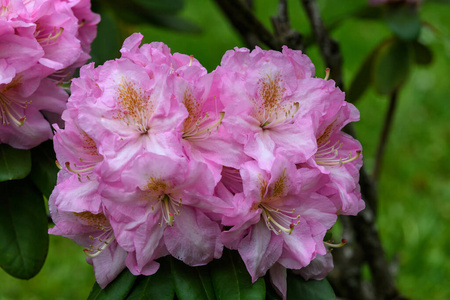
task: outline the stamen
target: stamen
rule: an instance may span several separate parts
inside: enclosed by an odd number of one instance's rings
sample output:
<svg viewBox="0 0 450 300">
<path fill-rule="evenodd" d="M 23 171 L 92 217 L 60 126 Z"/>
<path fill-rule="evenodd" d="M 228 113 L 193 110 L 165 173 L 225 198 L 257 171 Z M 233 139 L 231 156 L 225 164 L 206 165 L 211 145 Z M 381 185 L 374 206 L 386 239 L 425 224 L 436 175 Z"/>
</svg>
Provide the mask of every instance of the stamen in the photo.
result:
<svg viewBox="0 0 450 300">
<path fill-rule="evenodd" d="M 26 120 L 26 116 L 21 114 L 18 110 L 26 110 L 31 101 L 25 101 L 21 102 L 17 99 L 12 99 L 6 96 L 6 92 L 16 86 L 20 84 L 20 78 L 13 81 L 9 84 L 3 87 L 0 93 L 0 116 L 2 120 L 2 125 L 9 125 L 13 123 L 20 127 L 24 124 Z"/>
<path fill-rule="evenodd" d="M 330 68 L 326 68 L 325 70 L 326 74 L 324 80 L 328 80 L 330 76 Z"/>
<path fill-rule="evenodd" d="M 335 248 L 339 248 L 344 246 L 347 242 L 347 240 L 342 238 L 341 243 L 337 244 L 336 243 L 332 243 L 332 241 L 324 241 L 324 245 L 330 247 Z"/>
<path fill-rule="evenodd" d="M 194 57 L 194 55 L 190 55 L 189 58 L 190 56 L 190 61 L 188 66 L 192 66 Z"/>
<path fill-rule="evenodd" d="M 218 119 L 213 124 L 209 125 L 204 125 L 209 117 L 208 113 L 204 118 L 199 119 L 190 129 L 183 134 L 183 139 L 196 140 L 201 140 L 207 138 L 213 131 L 217 131 L 222 123 L 223 118 L 225 113 L 221 112 Z"/>
<path fill-rule="evenodd" d="M 41 33 L 42 32 L 37 30 L 39 29 L 36 29 L 35 36 L 36 36 L 36 40 L 40 43 L 46 41 L 48 46 L 49 42 L 53 41 L 53 42 L 57 40 L 59 36 L 63 33 L 64 29 L 63 27 L 60 27 L 58 31 L 55 27 L 48 35 L 47 35 L 43 37 L 39 37 L 39 36 Z"/>
</svg>

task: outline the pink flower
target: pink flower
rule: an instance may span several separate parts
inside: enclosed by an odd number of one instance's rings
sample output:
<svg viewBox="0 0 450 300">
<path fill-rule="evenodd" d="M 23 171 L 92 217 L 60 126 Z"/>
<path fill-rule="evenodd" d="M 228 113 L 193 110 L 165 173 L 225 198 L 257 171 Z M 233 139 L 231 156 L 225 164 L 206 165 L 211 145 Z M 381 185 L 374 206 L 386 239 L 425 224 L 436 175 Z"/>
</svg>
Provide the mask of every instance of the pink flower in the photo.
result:
<svg viewBox="0 0 450 300">
<path fill-rule="evenodd" d="M 192 266 L 203 265 L 221 256 L 223 246 L 220 240 L 220 231 L 219 224 L 208 217 L 208 213 L 219 213 L 230 208 L 218 198 L 213 196 L 215 182 L 212 175 L 205 164 L 190 162 L 185 159 L 175 159 L 147 152 L 134 159 L 122 173 L 120 182 L 102 182 L 101 191 L 107 211 L 111 216 L 111 223 L 116 233 L 116 237 L 120 245 L 127 251 L 136 251 L 136 256 L 132 265 L 126 264 L 133 274 L 148 274 L 146 271 L 148 264 L 152 264 L 154 260 L 169 253 L 175 257 Z"/>
<path fill-rule="evenodd" d="M 282 53 L 274 51 L 265 51 L 257 48 L 251 52 L 245 48 L 228 51 L 223 58 L 220 67 L 216 70 L 221 76 L 222 83 L 221 90 L 221 101 L 226 105 L 223 123 L 225 128 L 235 140 L 243 145 L 245 153 L 257 161 L 261 168 L 269 170 L 277 154 L 282 154 L 296 163 L 306 162 L 316 151 L 316 144 L 314 140 L 314 128 L 318 117 L 326 112 L 326 107 L 339 93 L 335 86 L 321 79 L 313 78 L 314 68 L 309 58 L 298 51 L 294 51 L 284 47 Z"/>
<path fill-rule="evenodd" d="M 50 200 L 49 205 L 50 210 L 55 226 L 49 230 L 49 234 L 60 235 L 71 239 L 81 246 L 86 247 L 85 252 L 87 256 L 87 262 L 93 265 L 95 276 L 98 283 L 103 288 L 114 279 L 125 267 L 126 258 L 128 254 L 116 242 L 113 231 L 106 216 L 102 210 L 92 212 L 87 210 L 79 212 L 65 211 L 60 209 Z"/>
<path fill-rule="evenodd" d="M 326 232 L 336 221 L 336 210 L 330 200 L 315 191 L 327 182 L 327 178 L 317 170 L 303 168 L 298 170 L 295 165 L 282 156 L 277 156 L 270 171 L 262 170 L 255 161 L 247 162 L 242 166 L 241 171 L 243 186 L 243 193 L 239 193 L 234 196 L 234 211 L 233 215 L 224 216 L 222 223 L 226 226 L 233 226 L 230 230 L 222 233 L 222 240 L 227 247 L 238 250 L 242 257 L 254 282 L 277 262 L 286 268 L 297 269 L 307 266 L 317 254 L 325 254 L 326 250 L 322 240 Z"/>
<path fill-rule="evenodd" d="M 0 84 L 0 143 L 5 143 L 10 145 L 15 148 L 24 149 L 29 149 L 34 147 L 53 136 L 50 124 L 46 119 L 46 115 L 53 113 L 60 115 L 65 107 L 65 102 L 68 97 L 67 93 L 53 82 L 48 79 L 40 80 L 36 78 L 29 78 L 20 74 L 15 77 L 8 84 Z"/>
<path fill-rule="evenodd" d="M 52 137 L 51 127 L 47 119 L 51 122 L 58 122 L 68 96 L 62 88 L 55 83 L 68 80 L 75 69 L 86 61 L 89 57 L 88 52 L 92 41 L 96 33 L 96 24 L 99 20 L 99 16 L 90 12 L 90 2 L 86 1 L 40 0 L 25 1 L 17 0 L 2 0 L 0 18 L 0 143 L 7 143 L 16 148 L 29 149 Z M 88 26 L 80 30 L 80 21 L 77 16 L 82 17 Z"/>
</svg>

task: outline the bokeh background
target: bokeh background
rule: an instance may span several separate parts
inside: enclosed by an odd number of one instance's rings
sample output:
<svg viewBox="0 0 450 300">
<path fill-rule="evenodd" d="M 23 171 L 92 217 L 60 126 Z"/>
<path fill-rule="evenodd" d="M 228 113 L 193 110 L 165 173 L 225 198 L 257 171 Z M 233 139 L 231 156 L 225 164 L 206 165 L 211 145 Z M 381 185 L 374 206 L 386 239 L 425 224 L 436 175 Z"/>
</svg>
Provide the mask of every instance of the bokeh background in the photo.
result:
<svg viewBox="0 0 450 300">
<path fill-rule="evenodd" d="M 377 223 L 386 252 L 402 294 L 411 299 L 450 299 L 450 178 L 450 1 L 425 1 L 420 8 L 421 18 L 435 27 L 438 31 L 424 27 L 419 40 L 433 50 L 433 62 L 427 66 L 415 66 L 399 94 L 398 105 L 387 147 L 379 183 L 379 213 Z M 179 23 L 180 18 L 172 21 L 180 30 L 167 29 L 167 24 L 159 20 L 146 23 L 133 21 L 133 15 L 123 16 L 114 9 L 115 1 L 99 2 L 94 1 L 94 10 L 102 13 L 102 21 L 99 26 L 99 38 L 94 42 L 92 55 L 97 63 L 120 56 L 119 49 L 124 38 L 135 31 L 142 32 L 145 42 L 160 41 L 166 43 L 173 51 L 193 55 L 210 71 L 215 69 L 226 50 L 244 46 L 238 35 L 212 0 L 185 0 L 183 9 L 175 15 L 189 23 Z M 0 300 L 33 299 L 86 299 L 94 282 L 94 278 L 91 266 L 86 264 L 83 249 L 71 241 L 58 236 L 51 236 L 48 258 L 41 272 L 31 280 L 26 281 L 13 278 L 0 270 Z M 344 86 L 348 87 L 365 58 L 376 45 L 392 34 L 386 25 L 380 20 L 360 19 L 344 17 L 368 5 L 365 0 L 318 0 L 325 23 L 331 23 L 335 20 L 344 19 L 333 30 L 331 34 L 340 43 L 344 61 Z M 375 152 L 388 102 L 387 97 L 380 96 L 370 88 L 356 104 L 361 113 L 361 121 L 355 124 L 357 135 L 363 146 L 364 162 L 369 171 L 373 170 Z M 288 1 L 292 26 L 304 35 L 310 35 L 310 27 L 298 0 Z M 271 28 L 270 17 L 277 14 L 277 0 L 256 0 L 254 4 L 256 13 L 267 27 Z M 315 45 L 306 50 L 316 67 L 316 76 L 325 77 L 325 66 Z"/>
</svg>

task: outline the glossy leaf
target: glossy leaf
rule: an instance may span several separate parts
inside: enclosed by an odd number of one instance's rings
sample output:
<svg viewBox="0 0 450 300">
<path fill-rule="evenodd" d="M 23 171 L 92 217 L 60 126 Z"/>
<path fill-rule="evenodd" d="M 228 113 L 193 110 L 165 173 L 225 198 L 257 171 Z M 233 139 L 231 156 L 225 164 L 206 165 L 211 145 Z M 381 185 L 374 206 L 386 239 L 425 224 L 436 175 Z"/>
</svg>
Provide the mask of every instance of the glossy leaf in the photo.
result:
<svg viewBox="0 0 450 300">
<path fill-rule="evenodd" d="M 29 150 L 22 150 L 13 148 L 6 144 L 0 144 L 0 182 L 8 180 L 21 179 L 26 177 L 30 173 L 31 169 L 31 156 Z"/>
<path fill-rule="evenodd" d="M 163 300 L 174 300 L 175 290 L 170 269 L 170 264 L 166 259 L 160 260 L 160 267 L 156 273 L 150 276 L 139 276 L 136 281 L 130 293 L 126 299 L 129 300 L 150 300 L 154 299 Z"/>
<path fill-rule="evenodd" d="M 33 182 L 39 189 L 44 196 L 49 197 L 53 189 L 56 184 L 57 174 L 59 170 L 55 164 L 56 156 L 53 147 L 52 141 L 48 141 L 43 143 L 37 147 L 31 150 L 31 154 L 33 167 L 31 173 L 31 178 Z"/>
<path fill-rule="evenodd" d="M 152 24 L 156 26 L 160 26 L 169 29 L 182 32 L 191 33 L 201 33 L 202 31 L 201 27 L 187 20 L 177 16 L 161 15 L 153 15 L 152 18 L 147 20 L 149 24 Z"/>
<path fill-rule="evenodd" d="M 366 58 L 351 82 L 348 92 L 346 94 L 346 99 L 348 102 L 355 103 L 364 93 L 370 85 L 374 59 L 378 53 L 380 47 L 376 47 Z"/>
<path fill-rule="evenodd" d="M 288 272 L 287 277 L 287 300 L 308 300 L 312 299 L 317 300 L 332 300 L 337 298 L 330 284 L 326 279 L 320 280 L 313 280 L 305 281 L 300 275 L 296 275 L 291 272 Z"/>
<path fill-rule="evenodd" d="M 102 10 L 101 15 L 102 19 L 98 26 L 98 32 L 96 38 L 92 44 L 92 50 L 90 54 L 97 65 L 103 64 L 105 61 L 114 59 L 120 56 L 120 51 L 121 44 L 119 36 L 119 29 L 112 12 L 108 10 Z"/>
<path fill-rule="evenodd" d="M 387 25 L 389 26 L 393 33 L 397 35 L 400 39 L 408 41 L 416 40 L 419 35 L 421 27 L 421 21 L 419 16 L 418 11 L 414 6 L 410 5 L 389 5 L 387 9 L 385 17 Z"/>
<path fill-rule="evenodd" d="M 422 65 L 428 65 L 432 62 L 433 58 L 433 54 L 430 48 L 429 48 L 425 45 L 418 42 L 415 42 L 411 45 L 413 45 L 413 49 L 414 59 L 417 64 Z"/>
<path fill-rule="evenodd" d="M 163 0 L 133 0 L 133 2 L 135 2 L 141 5 L 147 9 L 151 11 L 157 12 L 168 13 L 175 13 L 183 9 L 184 5 L 184 1 L 182 0 L 169 0 L 171 1 Z"/>
<path fill-rule="evenodd" d="M 230 251 L 225 249 L 222 258 L 214 261 L 210 264 L 211 276 L 216 296 L 218 300 L 265 300 L 265 283 L 263 278 L 259 278 L 253 285 L 250 276 L 244 264 L 237 251 Z"/>
<path fill-rule="evenodd" d="M 410 49 L 406 43 L 396 39 L 384 45 L 380 50 L 374 62 L 373 71 L 373 82 L 376 90 L 382 94 L 390 94 L 400 86 L 406 79 L 409 73 L 410 65 Z"/>
<path fill-rule="evenodd" d="M 106 286 L 105 289 L 101 289 L 101 287 L 96 282 L 93 287 L 89 295 L 88 300 L 121 300 L 126 298 L 136 280 L 136 276 L 130 273 L 128 269 L 126 269 L 120 273 L 117 278 Z"/>
<path fill-rule="evenodd" d="M 15 277 L 23 279 L 29 279 L 36 275 L 42 267 L 47 256 L 49 240 L 47 232 L 47 216 L 45 208 L 45 204 L 41 194 L 34 187 L 29 179 L 0 182 L 0 192 L 1 196 L 0 201 L 0 265 L 6 272 Z"/>
<path fill-rule="evenodd" d="M 170 257 L 171 271 L 172 275 L 177 297 L 180 300 L 214 300 L 215 298 L 214 291 L 210 275 L 209 274 L 209 269 L 207 266 L 199 267 L 191 267 L 176 259 Z"/>
</svg>

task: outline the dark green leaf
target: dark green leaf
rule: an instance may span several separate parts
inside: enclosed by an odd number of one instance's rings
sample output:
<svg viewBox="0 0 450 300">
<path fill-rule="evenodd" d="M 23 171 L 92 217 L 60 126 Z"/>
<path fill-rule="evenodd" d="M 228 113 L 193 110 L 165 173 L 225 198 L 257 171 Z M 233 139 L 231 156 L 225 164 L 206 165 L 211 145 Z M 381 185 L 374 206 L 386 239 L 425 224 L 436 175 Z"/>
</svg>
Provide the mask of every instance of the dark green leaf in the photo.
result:
<svg viewBox="0 0 450 300">
<path fill-rule="evenodd" d="M 0 203 L 0 266 L 8 273 L 15 277 L 23 279 L 29 279 L 36 275 L 42 267 L 47 256 L 49 239 L 47 232 L 47 217 L 44 200 L 38 190 L 34 188 L 32 182 L 27 179 L 2 182 L 0 184 L 0 192 L 1 196 Z"/>
<path fill-rule="evenodd" d="M 267 276 L 264 276 L 266 288 L 266 296 L 265 300 L 281 300 L 281 298 L 277 293 L 275 290 L 275 289 L 270 281 L 270 276 L 268 272 L 266 275 Z"/>
<path fill-rule="evenodd" d="M 126 299 L 129 300 L 172 300 L 174 299 L 175 291 L 170 270 L 170 262 L 166 259 L 162 259 L 160 262 L 160 267 L 158 271 L 154 274 L 150 276 L 139 276 L 136 281 L 130 293 Z"/>
<path fill-rule="evenodd" d="M 346 99 L 348 102 L 355 103 L 364 93 L 369 86 L 371 82 L 371 77 L 373 65 L 374 60 L 380 49 L 380 46 L 378 46 L 369 54 L 360 67 L 358 71 L 354 77 L 351 83 L 348 91 L 346 95 Z"/>
<path fill-rule="evenodd" d="M 2 181 L 25 178 L 29 174 L 31 170 L 31 156 L 29 150 L 22 150 L 13 148 L 6 144 L 0 144 L 0 182 Z"/>
<path fill-rule="evenodd" d="M 415 62 L 420 65 L 428 65 L 432 62 L 433 56 L 433 54 L 431 50 L 426 46 L 418 42 L 414 42 L 413 44 L 413 48 L 414 58 Z"/>
<path fill-rule="evenodd" d="M 117 278 L 106 286 L 105 289 L 101 289 L 97 282 L 94 285 L 89 295 L 88 300 L 103 300 L 101 299 L 110 300 L 121 300 L 126 298 L 132 287 L 137 277 L 130 273 L 128 269 L 126 269 L 120 273 Z"/>
<path fill-rule="evenodd" d="M 169 0 L 171 1 L 163 0 L 133 0 L 133 2 L 135 2 L 139 4 L 147 9 L 156 13 L 160 12 L 163 13 L 175 13 L 183 9 L 184 5 L 184 1 L 182 0 Z"/>
<path fill-rule="evenodd" d="M 45 195 L 48 199 L 56 183 L 57 174 L 59 170 L 56 166 L 55 162 L 56 156 L 53 147 L 52 141 L 48 141 L 43 143 L 37 147 L 31 150 L 31 154 L 33 167 L 31 173 L 31 178 L 34 183 L 39 189 L 43 195 Z"/>
<path fill-rule="evenodd" d="M 416 40 L 419 35 L 421 27 L 421 21 L 419 16 L 418 11 L 414 6 L 410 5 L 388 5 L 387 8 L 386 14 L 385 16 L 387 25 L 389 26 L 393 33 L 397 35 L 400 39 L 408 41 Z"/>
<path fill-rule="evenodd" d="M 177 16 L 161 15 L 153 15 L 152 18 L 146 21 L 151 24 L 173 30 L 188 33 L 201 33 L 202 29 L 197 25 L 189 21 Z"/>
<path fill-rule="evenodd" d="M 190 267 L 176 259 L 172 258 L 170 259 L 171 265 L 171 269 L 177 297 L 180 300 L 211 300 L 215 299 L 214 291 L 208 267 Z"/>
<path fill-rule="evenodd" d="M 326 279 L 320 280 L 313 280 L 305 281 L 300 275 L 296 275 L 291 272 L 287 272 L 287 300 L 330 300 L 336 299 L 335 293 L 329 283 Z"/>
<path fill-rule="evenodd" d="M 263 278 L 259 278 L 253 285 L 250 276 L 244 264 L 237 251 L 230 251 L 225 249 L 222 258 L 214 261 L 210 264 L 211 276 L 216 296 L 220 300 L 261 300 L 265 299 L 265 283 Z"/>
<path fill-rule="evenodd" d="M 103 64 L 105 61 L 117 58 L 120 54 L 119 50 L 121 46 L 119 35 L 119 29 L 117 24 L 111 11 L 105 10 L 101 12 L 102 19 L 98 26 L 98 31 L 97 36 L 92 44 L 92 48 L 91 55 L 96 64 L 99 65 Z"/>
<path fill-rule="evenodd" d="M 372 75 L 375 88 L 380 94 L 390 94 L 400 86 L 406 79 L 409 73 L 410 65 L 410 49 L 406 43 L 399 40 L 392 40 L 392 41 L 382 46 L 374 62 Z"/>
</svg>

